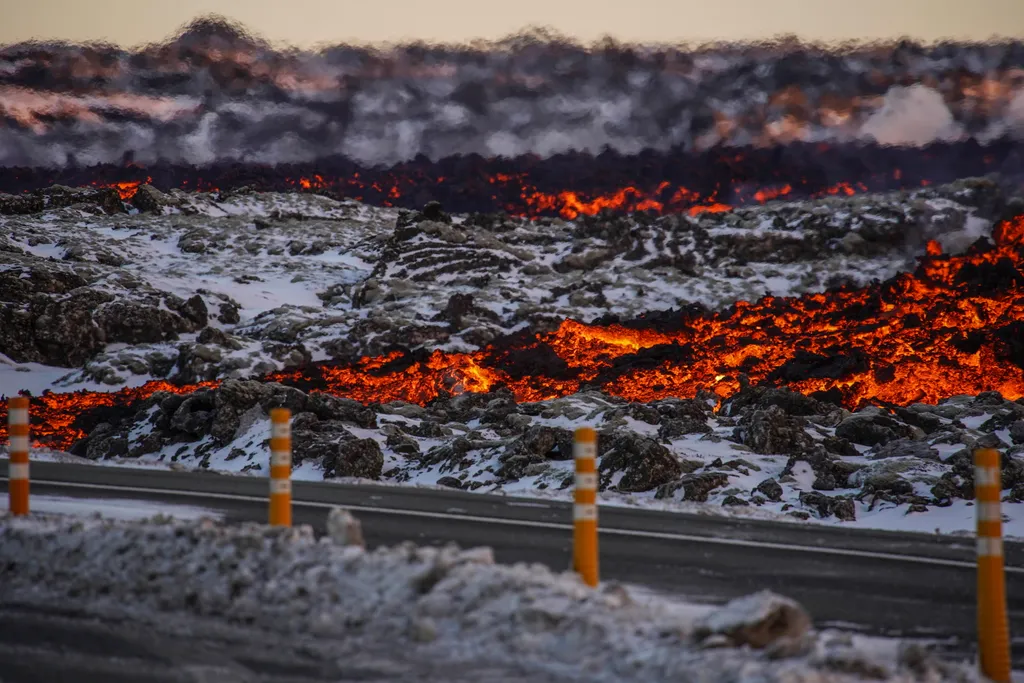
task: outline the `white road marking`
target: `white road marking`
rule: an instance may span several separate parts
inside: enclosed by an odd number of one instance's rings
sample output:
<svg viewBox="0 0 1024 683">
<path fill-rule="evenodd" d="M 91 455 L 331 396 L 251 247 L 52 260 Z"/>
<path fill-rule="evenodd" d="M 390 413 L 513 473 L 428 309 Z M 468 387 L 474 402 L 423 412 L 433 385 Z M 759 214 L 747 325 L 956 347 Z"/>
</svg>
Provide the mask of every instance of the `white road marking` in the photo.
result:
<svg viewBox="0 0 1024 683">
<path fill-rule="evenodd" d="M 604 526 L 599 528 L 599 534 L 641 538 L 649 538 L 739 547 L 757 548 L 883 560 L 937 566 L 976 569 L 976 562 L 891 553 L 819 546 L 813 546 L 741 539 L 722 538 L 675 533 L 616 528 Z M 506 519 L 493 517 L 357 505 L 298 500 L 292 500 L 293 507 L 329 508 L 342 507 L 351 511 L 435 519 L 476 522 L 508 526 L 554 529 L 572 531 L 574 527 L 571 522 L 561 523 Z M 133 493 L 143 493 L 172 496 L 268 503 L 268 497 L 237 494 L 215 493 L 130 486 L 121 486 L 49 480 L 34 480 L 33 484 Z M 1005 573 L 1024 574 L 1024 567 L 1006 566 Z M 6 481 L 7 477 L 0 477 L 0 481 Z"/>
</svg>

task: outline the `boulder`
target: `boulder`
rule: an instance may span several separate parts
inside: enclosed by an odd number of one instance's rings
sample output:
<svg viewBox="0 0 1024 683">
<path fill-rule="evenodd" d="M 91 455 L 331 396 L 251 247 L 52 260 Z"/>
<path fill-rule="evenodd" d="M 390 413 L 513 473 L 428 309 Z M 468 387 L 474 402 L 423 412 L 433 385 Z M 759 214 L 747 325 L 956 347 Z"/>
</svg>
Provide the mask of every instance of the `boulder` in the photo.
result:
<svg viewBox="0 0 1024 683">
<path fill-rule="evenodd" d="M 785 414 L 799 416 L 824 415 L 836 408 L 832 405 L 824 403 L 803 394 L 788 389 L 762 386 L 746 386 L 728 400 L 723 406 L 722 412 L 726 415 L 741 415 L 756 410 L 763 410 L 773 406 L 781 409 Z"/>
<path fill-rule="evenodd" d="M 747 646 L 761 650 L 782 641 L 798 642 L 807 636 L 812 624 L 809 614 L 795 601 L 769 591 L 763 591 L 733 600 L 698 620 L 694 627 L 693 635 L 696 641 L 702 642 L 713 636 L 724 636 L 733 647 Z"/>
<path fill-rule="evenodd" d="M 658 433 L 658 437 L 663 441 L 671 441 L 672 439 L 691 434 L 702 434 L 711 433 L 712 429 L 707 424 L 706 417 L 696 418 L 686 417 L 665 419 L 661 423 Z"/>
<path fill-rule="evenodd" d="M 768 478 L 757 485 L 754 490 L 764 495 L 769 500 L 776 502 L 781 501 L 784 492 L 782 486 L 773 478 Z"/>
<path fill-rule="evenodd" d="M 853 415 L 843 420 L 837 427 L 835 433 L 836 437 L 844 438 L 853 443 L 866 446 L 876 446 L 883 445 L 901 438 L 909 439 L 914 436 L 913 430 L 906 425 L 902 424 L 894 419 L 880 414 L 867 414 L 865 415 Z"/>
<path fill-rule="evenodd" d="M 914 491 L 914 487 L 912 483 L 895 473 L 882 471 L 874 474 L 868 475 L 865 481 L 862 492 L 866 494 L 878 492 L 886 492 L 898 495 L 911 495 Z"/>
<path fill-rule="evenodd" d="M 136 190 L 135 194 L 131 199 L 130 203 L 142 213 L 158 213 L 162 211 L 164 207 L 176 204 L 175 200 L 149 184 L 141 184 Z"/>
<path fill-rule="evenodd" d="M 365 547 L 365 542 L 363 536 L 360 522 L 348 510 L 334 506 L 328 514 L 326 525 L 327 536 L 337 545 L 348 546 Z"/>
<path fill-rule="evenodd" d="M 372 479 L 380 479 L 383 467 L 384 459 L 379 445 L 375 440 L 367 438 L 341 441 L 332 452 L 324 456 L 322 463 L 324 479 L 339 477 L 354 477 Z"/>
<path fill-rule="evenodd" d="M 777 405 L 770 405 L 762 409 L 756 409 L 741 418 L 740 423 L 734 430 L 733 438 L 751 448 L 756 454 L 786 454 L 803 452 L 812 448 L 814 443 L 805 430 L 806 422 L 800 418 L 792 417 Z"/>
<path fill-rule="evenodd" d="M 845 521 L 853 521 L 856 517 L 856 509 L 852 500 L 845 497 L 831 496 L 815 491 L 800 493 L 799 502 L 806 507 L 814 509 L 822 519 L 835 515 L 839 519 Z"/>
<path fill-rule="evenodd" d="M 876 449 L 875 453 L 869 457 L 878 460 L 900 457 L 912 457 L 926 460 L 939 461 L 939 452 L 926 442 L 901 438 L 886 443 Z"/>
<path fill-rule="evenodd" d="M 600 459 L 599 468 L 601 490 L 609 487 L 613 474 L 621 472 L 622 476 L 617 485 L 617 490 L 625 492 L 637 492 L 650 491 L 678 477 L 682 471 L 682 467 L 674 455 L 654 439 L 631 432 L 620 432 L 615 434 L 609 447 Z"/>
<path fill-rule="evenodd" d="M 1014 444 L 1019 445 L 1024 443 L 1024 420 L 1017 420 L 1009 427 L 1009 435 Z"/>
<path fill-rule="evenodd" d="M 699 474 L 688 474 L 678 479 L 659 486 L 655 495 L 656 499 L 664 499 L 673 497 L 678 490 L 683 490 L 682 500 L 696 502 L 707 502 L 710 494 L 714 489 L 729 485 L 729 475 L 719 472 L 711 472 Z"/>
<path fill-rule="evenodd" d="M 176 339 L 178 333 L 192 331 L 197 328 L 194 323 L 187 322 L 178 314 L 158 307 L 126 301 L 111 301 L 94 312 L 93 318 L 102 331 L 108 342 L 118 342 L 131 344 L 152 343 Z"/>
</svg>

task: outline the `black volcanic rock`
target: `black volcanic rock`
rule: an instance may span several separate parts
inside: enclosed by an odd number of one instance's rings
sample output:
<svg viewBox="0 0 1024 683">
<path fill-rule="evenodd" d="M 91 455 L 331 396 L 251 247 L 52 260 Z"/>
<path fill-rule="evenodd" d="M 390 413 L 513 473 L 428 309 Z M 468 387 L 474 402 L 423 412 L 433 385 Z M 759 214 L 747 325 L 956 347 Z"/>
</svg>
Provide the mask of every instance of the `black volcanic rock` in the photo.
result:
<svg viewBox="0 0 1024 683">
<path fill-rule="evenodd" d="M 609 486 L 612 475 L 619 472 L 624 473 L 615 488 L 624 492 L 640 492 L 653 490 L 679 476 L 682 470 L 680 463 L 664 446 L 652 439 L 629 432 L 623 432 L 615 435 L 600 460 L 599 466 L 601 491 Z"/>
</svg>

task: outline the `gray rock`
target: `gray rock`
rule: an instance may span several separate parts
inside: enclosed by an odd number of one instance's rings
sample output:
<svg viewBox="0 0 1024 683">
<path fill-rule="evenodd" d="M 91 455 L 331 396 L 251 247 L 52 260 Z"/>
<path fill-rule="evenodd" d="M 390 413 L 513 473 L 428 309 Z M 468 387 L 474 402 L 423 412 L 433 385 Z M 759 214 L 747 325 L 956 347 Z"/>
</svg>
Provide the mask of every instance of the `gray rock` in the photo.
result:
<svg viewBox="0 0 1024 683">
<path fill-rule="evenodd" d="M 711 433 L 712 429 L 707 425 L 706 418 L 680 417 L 682 418 L 671 418 L 663 420 L 659 428 L 658 434 L 659 440 L 668 441 L 681 436 L 700 433 L 700 434 Z"/>
<path fill-rule="evenodd" d="M 208 433 L 214 418 L 214 399 L 211 391 L 202 391 L 193 394 L 184 399 L 174 413 L 170 421 L 171 428 L 197 439 Z"/>
<path fill-rule="evenodd" d="M 173 198 L 161 192 L 150 184 L 142 184 L 136 190 L 135 194 L 131 199 L 131 204 L 141 212 L 146 213 L 160 213 L 164 207 L 173 205 L 177 203 Z"/>
<path fill-rule="evenodd" d="M 609 447 L 600 459 L 599 467 L 600 479 L 600 487 L 603 491 L 610 483 L 613 473 L 622 472 L 623 476 L 619 481 L 617 489 L 624 492 L 640 492 L 652 490 L 680 476 L 682 468 L 675 456 L 662 445 L 653 439 L 630 432 L 620 432 L 615 435 Z"/>
<path fill-rule="evenodd" d="M 850 486 L 849 481 L 851 475 L 865 468 L 865 465 L 838 460 L 831 462 L 830 467 L 831 474 L 835 480 L 837 488 L 846 488 Z"/>
<path fill-rule="evenodd" d="M 935 461 L 939 460 L 939 452 L 930 446 L 927 442 L 910 440 L 905 438 L 901 438 L 887 443 L 877 448 L 871 459 L 878 460 L 899 457 L 911 457 Z"/>
<path fill-rule="evenodd" d="M 773 477 L 760 482 L 754 490 L 761 493 L 769 500 L 777 502 L 781 500 L 784 492 L 782 487 Z"/>
<path fill-rule="evenodd" d="M 853 500 L 846 497 L 838 497 L 833 499 L 832 511 L 835 516 L 842 521 L 856 521 L 856 508 Z"/>
<path fill-rule="evenodd" d="M 335 451 L 325 456 L 322 463 L 325 479 L 337 477 L 357 477 L 378 480 L 381 476 L 384 460 L 380 447 L 375 440 L 367 438 L 343 441 L 337 444 Z"/>
<path fill-rule="evenodd" d="M 272 388 L 267 384 L 258 381 L 229 379 L 221 383 L 216 392 L 215 401 L 218 406 L 229 406 L 241 412 L 261 403 L 270 395 Z"/>
<path fill-rule="evenodd" d="M 836 407 L 829 404 L 823 403 L 803 394 L 788 389 L 762 386 L 748 386 L 729 399 L 723 406 L 722 412 L 726 415 L 741 415 L 758 409 L 763 410 L 773 406 L 779 408 L 788 415 L 801 416 L 824 415 Z"/>
<path fill-rule="evenodd" d="M 699 474 L 688 474 L 674 481 L 668 482 L 658 487 L 655 497 L 661 499 L 672 498 L 681 488 L 683 491 L 682 501 L 707 502 L 710 494 L 714 489 L 720 488 L 729 484 L 728 474 L 717 472 Z"/>
<path fill-rule="evenodd" d="M 913 432 L 910 428 L 889 417 L 882 415 L 857 414 L 843 420 L 836 429 L 834 436 L 844 438 L 853 443 L 868 446 L 883 445 L 900 438 L 912 438 Z"/>
<path fill-rule="evenodd" d="M 693 636 L 696 641 L 702 642 L 716 635 L 724 636 L 730 644 L 736 647 L 747 646 L 758 649 L 766 648 L 782 641 L 799 641 L 807 635 L 812 625 L 811 617 L 798 603 L 767 591 L 758 593 L 733 600 L 717 610 L 700 619 L 694 626 Z"/>
<path fill-rule="evenodd" d="M 830 472 L 823 472 L 817 475 L 812 485 L 813 490 L 826 491 L 834 490 L 837 486 L 837 482 L 835 476 Z"/>
<path fill-rule="evenodd" d="M 912 483 L 893 472 L 878 472 L 867 477 L 863 489 L 863 493 L 872 493 L 882 491 L 892 493 L 898 495 L 909 495 L 913 493 L 914 487 Z"/>
<path fill-rule="evenodd" d="M 814 442 L 804 429 L 806 422 L 800 418 L 788 416 L 783 409 L 776 405 L 770 405 L 763 409 L 755 409 L 748 415 L 741 418 L 740 423 L 734 430 L 733 438 L 751 448 L 757 454 L 780 454 L 799 453 L 810 449 Z"/>
<path fill-rule="evenodd" d="M 387 436 L 386 446 L 394 452 L 405 456 L 414 457 L 420 455 L 420 446 L 416 440 L 400 431 L 395 431 Z"/>
<path fill-rule="evenodd" d="M 536 425 L 528 428 L 524 434 L 511 444 L 509 448 L 521 453 L 527 453 L 553 460 L 569 460 L 573 458 L 573 452 L 574 434 L 567 429 Z"/>
<path fill-rule="evenodd" d="M 799 498 L 800 503 L 806 507 L 814 509 L 822 519 L 834 515 L 845 522 L 855 519 L 855 507 L 851 499 L 843 497 L 833 497 L 816 491 L 800 493 Z"/>
<path fill-rule="evenodd" d="M 322 420 L 338 420 L 350 423 L 361 428 L 374 428 L 377 424 L 377 417 L 375 411 L 357 401 L 346 398 L 342 398 L 319 392 L 311 392 L 307 398 L 306 403 L 306 409 L 315 414 Z"/>
</svg>

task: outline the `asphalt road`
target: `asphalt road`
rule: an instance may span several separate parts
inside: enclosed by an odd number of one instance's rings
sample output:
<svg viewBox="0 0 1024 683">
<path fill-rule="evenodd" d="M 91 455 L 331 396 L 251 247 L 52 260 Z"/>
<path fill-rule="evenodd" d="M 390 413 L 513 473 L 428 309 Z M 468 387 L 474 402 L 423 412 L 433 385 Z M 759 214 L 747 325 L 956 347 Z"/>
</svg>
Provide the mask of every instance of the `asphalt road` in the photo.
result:
<svg viewBox="0 0 1024 683">
<path fill-rule="evenodd" d="M 765 588 L 796 598 L 809 610 L 818 626 L 838 625 L 863 629 L 868 633 L 944 639 L 957 655 L 972 652 L 975 629 L 975 571 L 973 538 L 876 531 L 604 507 L 600 519 L 601 578 L 643 585 L 655 590 L 702 601 L 718 602 Z M 293 522 L 323 530 L 327 509 L 340 504 L 352 510 L 361 519 L 368 546 L 390 545 L 409 540 L 422 544 L 456 542 L 465 547 L 488 545 L 501 562 L 538 562 L 562 571 L 570 566 L 571 508 L 566 503 L 444 490 L 295 481 L 293 485 Z M 265 521 L 267 482 L 265 478 L 34 462 L 32 473 L 33 492 L 83 498 L 143 500 L 200 506 L 216 511 L 229 521 Z M 1024 544 L 1005 544 L 1011 632 L 1024 637 Z M 1024 666 L 1024 639 L 1014 644 L 1014 663 Z M 0 461 L 0 478 L 6 477 L 6 462 Z"/>
</svg>

